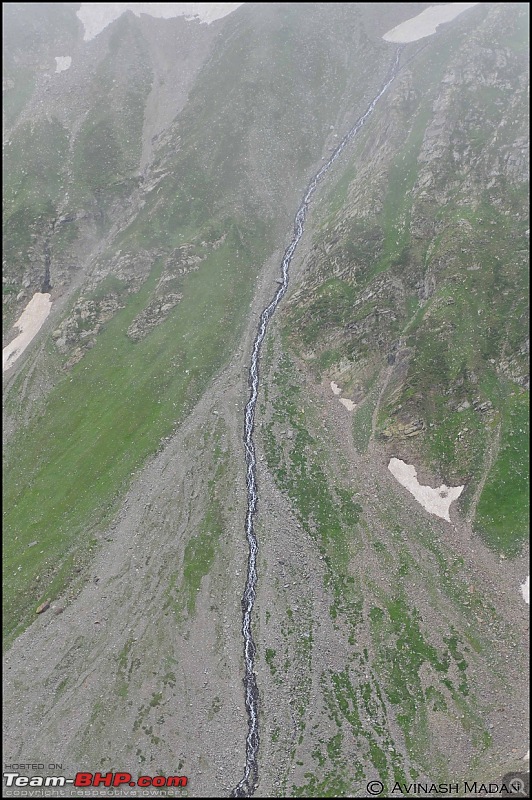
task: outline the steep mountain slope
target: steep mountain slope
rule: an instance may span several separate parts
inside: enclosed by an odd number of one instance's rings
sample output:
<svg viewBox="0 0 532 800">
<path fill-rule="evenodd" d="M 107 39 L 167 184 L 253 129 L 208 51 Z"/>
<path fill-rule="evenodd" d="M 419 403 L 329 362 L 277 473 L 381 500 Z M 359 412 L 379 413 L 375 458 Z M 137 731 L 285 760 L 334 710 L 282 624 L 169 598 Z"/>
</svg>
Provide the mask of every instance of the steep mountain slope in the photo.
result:
<svg viewBox="0 0 532 800">
<path fill-rule="evenodd" d="M 293 726 L 292 739 L 283 738 L 278 709 L 271 709 L 270 726 L 282 743 L 272 762 L 291 745 L 291 770 L 284 775 L 283 791 L 300 796 L 349 794 L 369 771 L 387 785 L 407 774 L 452 778 L 458 774 L 496 774 L 512 751 L 492 714 L 501 713 L 511 686 L 518 687 L 515 708 L 523 688 L 508 664 L 507 646 L 500 646 L 520 616 L 516 577 L 510 607 L 505 602 L 500 557 L 519 554 L 528 531 L 527 192 L 526 42 L 519 9 L 492 8 L 446 33 L 409 63 L 334 176 L 313 214 L 314 236 L 296 288 L 278 319 L 265 394 L 263 444 L 272 485 L 270 499 L 282 519 L 287 505 L 299 520 L 299 540 L 325 563 L 305 562 L 307 579 L 316 571 L 327 589 L 330 621 L 294 566 L 282 567 L 290 577 L 276 602 L 279 618 L 262 633 L 274 685 L 288 668 Z M 403 489 L 399 500 L 386 467 L 391 456 L 422 467 L 421 484 L 466 485 L 452 524 L 430 521 Z M 269 539 L 270 507 L 261 528 L 271 566 L 299 563 Z M 347 401 L 347 410 L 330 386 Z"/>
<path fill-rule="evenodd" d="M 244 761 L 246 722 L 242 686 L 241 597 L 247 558 L 243 528 L 246 501 L 242 433 L 249 355 L 259 313 L 271 298 L 295 210 L 311 175 L 379 90 L 398 50 L 381 35 L 429 4 L 279 4 L 246 4 L 211 24 L 124 14 L 87 42 L 74 4 L 7 4 L 5 57 L 5 342 L 13 338 L 12 324 L 35 291 L 51 292 L 52 312 L 32 346 L 6 374 L 5 532 L 6 750 L 9 762 L 59 762 L 69 774 L 81 769 L 188 775 L 190 796 L 225 796 L 238 781 Z M 525 741 L 526 608 L 518 590 L 526 575 L 527 311 L 527 42 L 524 4 L 480 4 L 429 39 L 403 47 L 397 79 L 316 194 L 292 274 L 292 290 L 274 319 L 261 365 L 257 434 L 259 461 L 259 583 L 254 625 L 260 705 L 259 796 L 364 796 L 366 781 L 495 779 L 523 764 Z M 428 514 L 387 470 L 392 455 L 416 466 L 422 484 L 465 486 L 448 523 Z M 72 66 L 56 74 L 54 58 L 68 56 Z M 52 608 L 35 620 L 35 608 L 50 597 Z M 341 387 L 343 406 L 330 386 Z"/>
<path fill-rule="evenodd" d="M 86 119 L 75 136 L 68 174 L 68 206 L 58 220 L 37 218 L 34 225 L 50 239 L 50 281 L 63 303 L 69 302 L 68 314 L 52 335 L 55 345 L 48 356 L 41 355 L 28 384 L 25 372 L 19 373 L 9 397 L 15 415 L 32 413 L 26 409 L 32 381 L 52 381 L 54 369 L 71 367 L 80 360 L 75 379 L 60 380 L 47 402 L 46 412 L 18 434 L 10 457 L 7 528 L 23 528 L 30 541 L 49 532 L 48 565 L 77 539 L 82 528 L 97 523 L 128 475 L 190 409 L 234 347 L 258 269 L 287 230 L 289 214 L 312 162 L 318 158 L 330 122 L 357 92 L 353 76 L 361 69 L 370 46 L 357 26 L 357 17 L 340 5 L 333 15 L 318 7 L 312 11 L 260 6 L 229 17 L 221 36 L 175 124 L 162 135 L 152 164 L 140 178 L 128 173 L 123 154 L 140 159 L 141 147 L 133 148 L 134 134 L 123 99 L 132 97 L 126 89 L 109 103 L 101 101 L 110 84 L 130 80 L 132 60 L 139 71 L 148 40 L 137 31 L 145 21 L 123 16 L 101 34 L 109 39 L 98 43 L 100 66 L 81 73 L 90 114 L 103 117 L 95 128 Z M 332 31 L 342 28 L 346 43 L 356 37 L 362 41 L 346 63 L 343 53 L 332 54 Z M 79 269 L 68 284 L 67 265 L 87 249 L 88 274 L 78 295 Z M 264 99 L 257 98 L 257 83 L 268 51 L 279 54 L 262 80 Z M 19 590 L 10 624 L 34 604 L 31 595 L 23 601 Z M 24 573 L 26 587 L 43 568 L 39 559 Z M 19 229 L 9 206 L 5 221 L 9 231 Z M 62 504 L 46 486 L 61 485 Z M 18 173 L 7 159 L 7 174 L 14 182 Z M 158 324 L 153 336 L 145 336 L 154 317 Z M 167 20 L 180 32 L 186 21 Z M 131 449 L 123 453 L 124 441 L 134 438 Z M 34 487 L 30 496 L 23 489 L 30 479 Z M 131 141 L 127 149 L 120 145 L 126 134 Z M 82 169 L 93 161 L 90 178 Z M 319 31 L 331 31 L 320 43 Z M 221 82 L 233 86 L 230 97 Z M 23 139 L 17 127 L 17 147 Z M 87 394 L 87 384 L 99 389 Z M 12 190 L 17 203 L 22 193 Z M 30 191 L 41 198 L 37 186 Z"/>
<path fill-rule="evenodd" d="M 331 189 L 302 284 L 290 307 L 287 324 L 295 346 L 317 378 L 341 382 L 344 396 L 357 402 L 354 429 L 363 428 L 358 419 L 375 414 L 373 435 L 390 442 L 390 449 L 428 464 L 447 482 L 468 485 L 460 503 L 464 511 L 471 507 L 478 484 L 485 476 L 488 450 L 498 443 L 491 474 L 481 495 L 475 525 L 493 545 L 508 553 L 515 553 L 526 534 L 527 456 L 522 428 L 527 426 L 528 370 L 528 243 L 527 76 L 525 32 L 520 35 L 518 11 L 510 15 L 493 13 L 479 32 L 468 40 L 445 37 L 415 60 L 415 68 L 401 76 L 393 109 L 383 115 L 372 140 L 368 133 L 335 187 Z"/>
</svg>

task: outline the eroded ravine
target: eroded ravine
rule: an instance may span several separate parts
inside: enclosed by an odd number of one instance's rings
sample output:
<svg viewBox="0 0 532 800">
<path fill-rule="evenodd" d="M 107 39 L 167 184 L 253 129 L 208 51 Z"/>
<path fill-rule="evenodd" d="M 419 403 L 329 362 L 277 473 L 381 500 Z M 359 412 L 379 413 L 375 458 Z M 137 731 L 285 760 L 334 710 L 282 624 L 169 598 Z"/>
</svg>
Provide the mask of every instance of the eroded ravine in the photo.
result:
<svg viewBox="0 0 532 800">
<path fill-rule="evenodd" d="M 258 544 L 254 529 L 254 519 L 257 511 L 258 495 L 255 448 L 253 436 L 259 384 L 259 368 L 261 349 L 269 323 L 288 288 L 290 264 L 304 232 L 305 221 L 310 202 L 319 182 L 330 169 L 345 148 L 356 135 L 371 115 L 379 100 L 389 87 L 397 75 L 400 55 L 402 48 L 398 48 L 388 77 L 385 82 L 364 113 L 341 141 L 327 161 L 310 181 L 296 214 L 292 239 L 284 254 L 281 265 L 281 280 L 273 298 L 261 314 L 257 333 L 253 343 L 249 374 L 250 396 L 245 408 L 244 436 L 247 492 L 247 508 L 245 522 L 245 531 L 249 547 L 246 583 L 242 599 L 243 624 L 242 631 L 244 642 L 245 672 L 244 678 L 245 702 L 248 719 L 248 732 L 246 740 L 246 761 L 243 777 L 231 793 L 231 797 L 249 797 L 253 795 L 258 781 L 258 752 L 259 746 L 258 713 L 258 691 L 255 673 L 255 661 L 256 647 L 253 639 L 251 622 L 256 593 Z"/>
</svg>

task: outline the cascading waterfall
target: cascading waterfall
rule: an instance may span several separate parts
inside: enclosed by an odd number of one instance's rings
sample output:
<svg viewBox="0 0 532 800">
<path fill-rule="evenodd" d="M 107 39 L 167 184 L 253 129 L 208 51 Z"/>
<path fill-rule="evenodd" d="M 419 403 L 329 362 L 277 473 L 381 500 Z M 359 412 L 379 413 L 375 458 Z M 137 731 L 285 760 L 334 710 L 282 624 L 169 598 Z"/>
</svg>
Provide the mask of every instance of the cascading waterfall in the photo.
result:
<svg viewBox="0 0 532 800">
<path fill-rule="evenodd" d="M 328 160 L 310 181 L 295 217 L 293 237 L 283 256 L 281 268 L 282 280 L 272 300 L 261 314 L 257 334 L 254 341 L 249 372 L 250 395 L 245 410 L 244 436 L 247 492 L 248 501 L 245 522 L 245 530 L 249 547 L 247 577 L 242 600 L 243 621 L 242 630 L 244 642 L 245 672 L 244 680 L 245 701 L 248 717 L 248 733 L 246 741 L 246 763 L 243 777 L 231 793 L 231 797 L 249 797 L 253 795 L 258 781 L 258 764 L 257 759 L 259 744 L 258 717 L 258 691 L 255 673 L 255 659 L 256 649 L 252 633 L 251 618 L 256 595 L 258 542 L 254 531 L 254 518 L 257 510 L 258 492 L 256 473 L 256 458 L 253 437 L 259 382 L 259 365 L 261 349 L 269 323 L 277 307 L 287 291 L 289 278 L 289 268 L 294 254 L 304 231 L 304 225 L 309 204 L 318 184 L 334 163 L 347 145 L 356 135 L 372 113 L 377 103 L 396 77 L 402 48 L 398 48 L 389 76 L 386 81 L 365 112 L 340 142 Z"/>
</svg>

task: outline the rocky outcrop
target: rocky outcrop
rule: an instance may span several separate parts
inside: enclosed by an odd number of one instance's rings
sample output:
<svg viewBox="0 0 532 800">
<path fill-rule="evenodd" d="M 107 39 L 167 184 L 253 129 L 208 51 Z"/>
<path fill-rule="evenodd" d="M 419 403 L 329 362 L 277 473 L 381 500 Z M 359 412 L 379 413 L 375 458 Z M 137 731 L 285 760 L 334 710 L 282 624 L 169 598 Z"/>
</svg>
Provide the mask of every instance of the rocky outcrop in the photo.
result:
<svg viewBox="0 0 532 800">
<path fill-rule="evenodd" d="M 135 319 L 127 329 L 127 334 L 132 340 L 137 341 L 143 338 L 154 328 L 165 320 L 170 312 L 179 302 L 183 296 L 182 294 L 170 293 L 166 297 L 153 300 Z"/>
<path fill-rule="evenodd" d="M 102 297 L 91 299 L 84 297 L 79 298 L 70 314 L 51 335 L 57 348 L 61 353 L 69 355 L 64 367 L 69 368 L 79 361 L 85 351 L 94 346 L 96 337 L 103 327 L 123 305 L 118 294 L 112 292 Z"/>
</svg>

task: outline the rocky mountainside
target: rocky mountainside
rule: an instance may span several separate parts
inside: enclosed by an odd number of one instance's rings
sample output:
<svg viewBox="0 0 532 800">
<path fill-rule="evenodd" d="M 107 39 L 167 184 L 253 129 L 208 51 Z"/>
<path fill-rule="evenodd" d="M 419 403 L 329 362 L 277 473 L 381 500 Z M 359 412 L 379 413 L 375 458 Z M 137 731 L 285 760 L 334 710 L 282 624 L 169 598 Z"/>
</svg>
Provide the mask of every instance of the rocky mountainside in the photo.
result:
<svg viewBox="0 0 532 800">
<path fill-rule="evenodd" d="M 518 12 L 492 9 L 482 28 L 449 41 L 443 37 L 406 67 L 395 88 L 394 102 L 361 141 L 327 197 L 302 282 L 289 307 L 286 324 L 293 346 L 317 380 L 341 382 L 344 395 L 357 403 L 354 426 L 364 448 L 373 438 L 389 444 L 388 450 L 432 466 L 437 478 L 468 485 L 460 504 L 475 515 L 475 528 L 503 552 L 515 553 L 526 535 L 525 500 L 528 485 L 523 427 L 527 427 L 529 375 L 528 350 L 528 234 L 528 78 L 523 43 L 518 40 Z M 488 471 L 490 476 L 479 497 L 474 498 Z"/>
<path fill-rule="evenodd" d="M 259 796 L 366 796 L 367 780 L 380 780 L 389 792 L 395 782 L 495 781 L 526 764 L 527 611 L 520 589 L 527 575 L 528 475 L 528 5 L 480 3 L 427 37 L 402 46 L 384 41 L 383 34 L 428 7 L 429 3 L 246 3 L 208 24 L 182 16 L 165 19 L 125 12 L 88 40 L 75 3 L 9 4 L 4 13 L 4 345 L 17 335 L 12 326 L 35 293 L 49 293 L 52 310 L 30 345 L 5 373 L 4 600 L 6 763 L 60 763 L 68 776 L 82 769 L 189 776 L 188 796 L 228 796 L 242 775 L 246 735 L 240 602 L 246 574 L 246 484 L 242 437 L 250 353 L 259 315 L 276 290 L 280 263 L 305 186 L 382 87 L 399 50 L 398 76 L 316 191 L 284 299 L 265 340 L 257 414 L 259 579 L 253 620 L 260 716 Z M 420 484 L 444 499 L 450 487 L 463 487 L 446 521 L 416 500 L 387 468 L 392 457 L 415 466 Z"/>
</svg>

